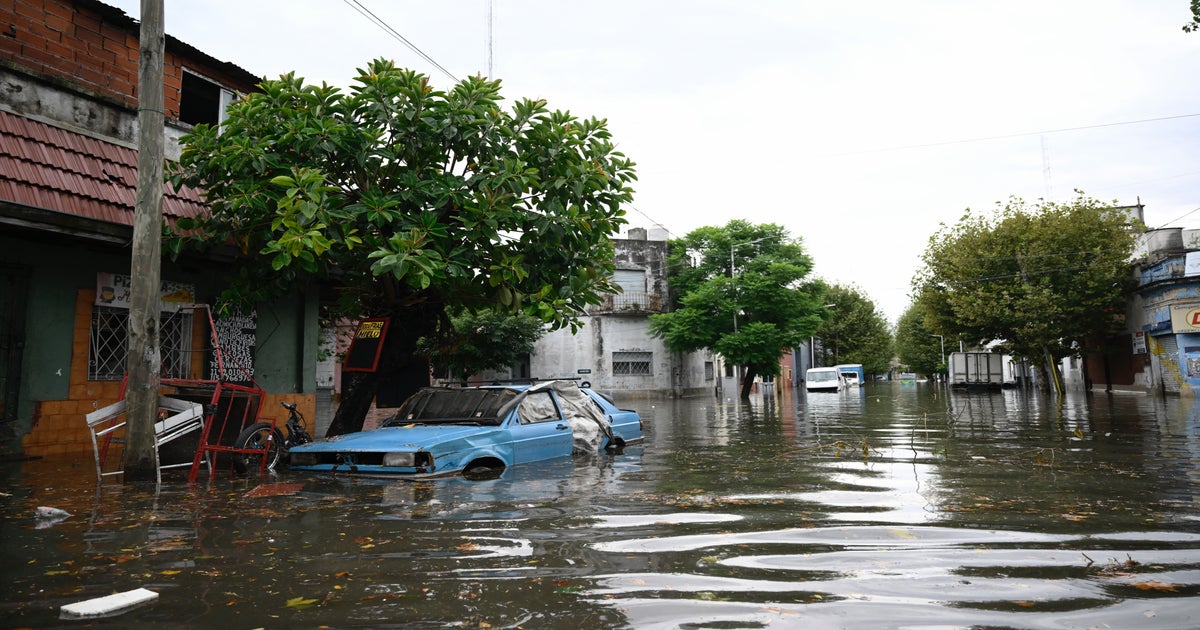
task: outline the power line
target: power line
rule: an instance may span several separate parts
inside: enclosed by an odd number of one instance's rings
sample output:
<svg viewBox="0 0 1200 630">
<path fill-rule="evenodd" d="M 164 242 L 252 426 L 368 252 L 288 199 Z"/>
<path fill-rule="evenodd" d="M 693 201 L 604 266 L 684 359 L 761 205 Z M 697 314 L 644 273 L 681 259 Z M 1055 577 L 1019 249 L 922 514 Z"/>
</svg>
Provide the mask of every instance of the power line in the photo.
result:
<svg viewBox="0 0 1200 630">
<path fill-rule="evenodd" d="M 1175 219 L 1163 224 L 1155 229 L 1160 229 L 1166 226 L 1179 221 L 1199 211 L 1200 211 L 1200 207 L 1197 207 Z"/>
<path fill-rule="evenodd" d="M 396 39 L 455 82 L 459 82 L 458 78 L 447 70 L 431 57 L 393 28 L 384 20 L 365 7 L 359 0 L 342 0 L 349 6 Z"/>
<path fill-rule="evenodd" d="M 1187 114 L 1118 122 L 1018 133 L 920 144 L 916 144 L 831 154 L 831 157 L 838 157 L 876 153 L 882 153 L 914 149 L 972 143 L 1048 134 L 1069 132 L 1145 123 L 1196 117 L 1200 117 L 1200 113 Z"/>
</svg>

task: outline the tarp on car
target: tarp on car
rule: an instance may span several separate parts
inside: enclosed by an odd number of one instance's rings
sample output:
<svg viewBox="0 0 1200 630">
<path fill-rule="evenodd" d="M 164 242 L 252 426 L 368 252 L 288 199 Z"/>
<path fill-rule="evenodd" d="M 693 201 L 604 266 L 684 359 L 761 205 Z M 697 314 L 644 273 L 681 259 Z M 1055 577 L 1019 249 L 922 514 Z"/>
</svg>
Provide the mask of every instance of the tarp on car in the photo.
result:
<svg viewBox="0 0 1200 630">
<path fill-rule="evenodd" d="M 612 428 L 608 418 L 593 400 L 572 381 L 556 380 L 538 383 L 524 391 L 529 393 L 551 389 L 556 393 L 564 418 L 572 429 L 573 437 L 573 448 L 575 452 L 595 452 L 599 449 L 604 437 L 612 438 Z M 521 414 L 525 412 L 524 406 L 539 397 L 528 397 L 522 404 Z M 535 416 L 540 414 L 533 410 Z"/>
</svg>

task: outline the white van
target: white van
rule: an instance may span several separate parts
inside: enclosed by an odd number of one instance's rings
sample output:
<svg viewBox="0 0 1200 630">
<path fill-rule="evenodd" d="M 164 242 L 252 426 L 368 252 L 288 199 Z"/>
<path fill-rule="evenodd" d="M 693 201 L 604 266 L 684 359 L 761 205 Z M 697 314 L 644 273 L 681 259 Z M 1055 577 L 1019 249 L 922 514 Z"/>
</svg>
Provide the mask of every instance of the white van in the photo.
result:
<svg viewBox="0 0 1200 630">
<path fill-rule="evenodd" d="M 805 378 L 807 391 L 840 391 L 846 388 L 846 382 L 844 377 L 838 369 L 833 367 L 819 367 L 807 369 Z"/>
</svg>

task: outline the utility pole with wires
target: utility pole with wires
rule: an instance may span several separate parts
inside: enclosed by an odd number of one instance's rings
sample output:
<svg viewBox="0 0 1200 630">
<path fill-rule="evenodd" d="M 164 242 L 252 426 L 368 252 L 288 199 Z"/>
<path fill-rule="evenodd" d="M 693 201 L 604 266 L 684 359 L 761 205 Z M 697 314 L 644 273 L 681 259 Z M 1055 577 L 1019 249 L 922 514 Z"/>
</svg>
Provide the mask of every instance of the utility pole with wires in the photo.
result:
<svg viewBox="0 0 1200 630">
<path fill-rule="evenodd" d="M 144 481 L 157 479 L 157 454 L 154 446 L 161 363 L 159 340 L 161 257 L 161 235 L 165 114 L 164 109 L 164 29 L 163 0 L 141 0 L 140 12 L 138 102 L 138 161 L 131 269 L 131 288 L 128 333 L 126 439 L 124 454 L 124 477 L 126 481 Z"/>
<path fill-rule="evenodd" d="M 1050 165 L 1048 149 L 1045 135 L 1040 135 L 1041 145 L 1041 149 L 1043 165 L 1043 175 L 1045 191 L 1045 200 L 1048 202 L 1052 201 L 1053 191 Z"/>
<path fill-rule="evenodd" d="M 486 78 L 493 79 L 493 18 L 493 0 L 488 0 L 487 5 L 487 71 Z"/>
</svg>

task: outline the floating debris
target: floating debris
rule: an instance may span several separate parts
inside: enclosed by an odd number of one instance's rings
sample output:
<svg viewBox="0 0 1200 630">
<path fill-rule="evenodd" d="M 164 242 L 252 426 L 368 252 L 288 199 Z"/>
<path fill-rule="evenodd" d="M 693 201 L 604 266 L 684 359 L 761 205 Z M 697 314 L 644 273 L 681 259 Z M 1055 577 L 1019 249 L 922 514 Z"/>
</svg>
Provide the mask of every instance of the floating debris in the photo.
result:
<svg viewBox="0 0 1200 630">
<path fill-rule="evenodd" d="M 72 619 L 91 618 L 117 615 L 135 607 L 158 598 L 159 593 L 143 588 L 132 590 L 62 606 L 59 618 Z"/>
<path fill-rule="evenodd" d="M 41 529 L 47 528 L 59 523 L 69 518 L 72 514 L 64 510 L 58 508 L 43 506 L 38 506 L 35 511 L 36 528 Z"/>
</svg>

